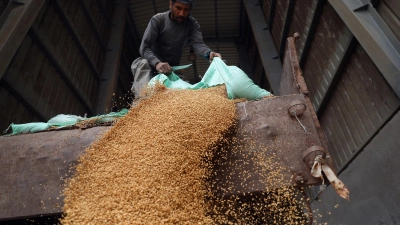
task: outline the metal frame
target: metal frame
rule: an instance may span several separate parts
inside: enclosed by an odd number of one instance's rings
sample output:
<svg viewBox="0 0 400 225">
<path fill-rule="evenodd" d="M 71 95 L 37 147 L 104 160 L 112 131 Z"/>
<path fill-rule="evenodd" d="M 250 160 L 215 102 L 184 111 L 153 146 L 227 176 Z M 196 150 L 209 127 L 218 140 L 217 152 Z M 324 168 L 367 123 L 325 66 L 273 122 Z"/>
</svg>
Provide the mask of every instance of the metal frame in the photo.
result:
<svg viewBox="0 0 400 225">
<path fill-rule="evenodd" d="M 370 3 L 366 4 L 358 0 L 328 0 L 338 14 L 354 35 L 370 57 L 385 78 L 399 98 L 400 96 L 400 42 L 386 24 Z"/>
<path fill-rule="evenodd" d="M 43 38 L 40 37 L 40 33 L 36 27 L 32 26 L 28 33 L 28 34 L 38 46 L 39 48 L 43 53 L 60 76 L 67 86 L 82 105 L 88 113 L 89 116 L 94 115 L 94 111 L 90 104 L 80 92 L 73 84 L 71 80 L 63 69 L 50 51 L 46 43 L 43 42 Z"/>
<path fill-rule="evenodd" d="M 110 34 L 109 40 L 107 46 L 107 52 L 105 57 L 103 70 L 102 73 L 102 77 L 100 85 L 98 103 L 96 111 L 97 114 L 103 114 L 112 109 L 112 97 L 116 90 L 118 82 L 119 69 L 121 62 L 121 57 L 126 18 L 126 0 L 118 0 L 115 2 L 114 17 L 113 15 L 112 28 Z"/>
<path fill-rule="evenodd" d="M 272 91 L 275 95 L 279 95 L 279 89 L 281 77 L 282 69 L 282 65 L 280 61 L 272 38 L 270 33 L 268 29 L 264 29 L 267 27 L 267 22 L 264 17 L 262 10 L 257 0 L 244 0 L 244 3 L 249 19 L 258 48 L 264 69 L 265 69 L 267 77 L 272 89 Z"/>
<path fill-rule="evenodd" d="M 46 0 L 27 0 L 23 1 L 19 0 L 10 0 L 5 10 L 2 14 L 0 18 L 0 57 L 1 61 L 0 66 L 0 80 L 2 78 L 25 36 L 43 5 Z"/>
<path fill-rule="evenodd" d="M 339 64 L 334 72 L 333 78 L 332 79 L 328 86 L 327 90 L 322 97 L 322 101 L 321 102 L 317 107 L 316 109 L 318 117 L 320 117 L 331 96 L 337 85 L 348 63 L 350 58 L 354 51 L 358 43 L 357 39 L 353 36 L 349 41 L 343 54 L 340 58 L 340 60 Z"/>
<path fill-rule="evenodd" d="M 89 55 L 84 47 L 84 46 L 80 39 L 79 39 L 75 30 L 72 26 L 72 24 L 61 7 L 59 0 L 51 0 L 53 1 L 49 1 L 55 6 L 57 12 L 65 26 L 79 50 L 84 59 L 97 80 L 99 81 L 101 77 L 100 73 L 99 72 L 90 58 Z"/>
</svg>

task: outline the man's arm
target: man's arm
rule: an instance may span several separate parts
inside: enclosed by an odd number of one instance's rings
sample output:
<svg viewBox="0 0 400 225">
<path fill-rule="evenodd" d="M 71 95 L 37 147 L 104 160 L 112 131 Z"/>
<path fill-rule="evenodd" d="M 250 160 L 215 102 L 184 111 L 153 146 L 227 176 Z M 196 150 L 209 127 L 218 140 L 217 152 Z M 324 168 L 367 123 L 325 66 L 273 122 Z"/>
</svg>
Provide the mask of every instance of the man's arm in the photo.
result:
<svg viewBox="0 0 400 225">
<path fill-rule="evenodd" d="M 140 48 L 140 53 L 143 58 L 147 59 L 152 67 L 156 69 L 156 71 L 160 73 L 168 74 L 173 71 L 172 70 L 171 66 L 167 63 L 165 62 L 161 62 L 161 60 L 157 58 L 157 57 L 151 49 L 151 46 L 156 42 L 159 32 L 159 21 L 153 17 L 150 21 L 147 27 L 143 36 Z"/>
<path fill-rule="evenodd" d="M 214 52 L 204 43 L 202 34 L 200 30 L 200 26 L 198 22 L 193 18 L 193 29 L 191 33 L 189 35 L 189 43 L 193 48 L 196 53 L 202 56 L 207 59 L 211 62 L 214 57 L 218 57 L 222 58 L 221 54 Z"/>
<path fill-rule="evenodd" d="M 153 17 L 150 21 L 144 33 L 140 47 L 140 55 L 144 58 L 148 60 L 151 66 L 155 68 L 157 63 L 160 62 L 160 61 L 151 49 L 151 46 L 156 42 L 158 35 L 159 30 L 158 28 L 159 24 L 157 20 Z"/>
</svg>

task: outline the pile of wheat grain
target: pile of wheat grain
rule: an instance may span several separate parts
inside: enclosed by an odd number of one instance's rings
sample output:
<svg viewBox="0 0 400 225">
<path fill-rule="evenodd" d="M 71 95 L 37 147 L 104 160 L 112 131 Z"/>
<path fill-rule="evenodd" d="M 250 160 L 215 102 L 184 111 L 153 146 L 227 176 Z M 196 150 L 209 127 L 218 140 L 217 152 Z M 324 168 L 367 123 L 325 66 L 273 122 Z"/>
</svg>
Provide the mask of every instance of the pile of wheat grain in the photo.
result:
<svg viewBox="0 0 400 225">
<path fill-rule="evenodd" d="M 234 102 L 229 100 L 217 90 L 208 89 L 196 91 L 181 91 L 163 90 L 159 91 L 133 108 L 125 117 L 121 119 L 97 142 L 87 149 L 76 168 L 76 174 L 70 181 L 65 191 L 64 209 L 65 217 L 60 221 L 64 224 L 170 224 L 213 224 L 211 218 L 205 215 L 204 206 L 204 197 L 206 193 L 203 181 L 207 173 L 207 167 L 202 166 L 202 161 L 213 155 L 210 146 L 215 145 L 222 137 L 224 132 L 234 125 L 236 114 Z"/>
<path fill-rule="evenodd" d="M 235 102 L 226 99 L 224 87 L 196 91 L 182 90 L 169 90 L 158 86 L 156 92 L 135 106 L 125 117 L 121 119 L 98 141 L 89 148 L 81 157 L 75 173 L 66 186 L 64 204 L 64 218 L 60 220 L 62 224 L 267 224 L 305 224 L 293 189 L 289 188 L 282 177 L 283 170 L 272 156 L 266 152 L 250 156 L 249 160 L 257 163 L 264 180 L 271 188 L 261 193 L 246 195 L 245 193 L 223 198 L 215 194 L 216 184 L 210 180 L 216 172 L 213 160 L 217 150 L 222 155 L 231 150 L 225 147 L 234 139 L 227 138 L 229 132 L 235 127 L 236 117 Z M 244 180 L 248 174 L 243 169 L 242 174 Z M 241 165 L 235 164 L 230 166 L 234 167 Z"/>
</svg>

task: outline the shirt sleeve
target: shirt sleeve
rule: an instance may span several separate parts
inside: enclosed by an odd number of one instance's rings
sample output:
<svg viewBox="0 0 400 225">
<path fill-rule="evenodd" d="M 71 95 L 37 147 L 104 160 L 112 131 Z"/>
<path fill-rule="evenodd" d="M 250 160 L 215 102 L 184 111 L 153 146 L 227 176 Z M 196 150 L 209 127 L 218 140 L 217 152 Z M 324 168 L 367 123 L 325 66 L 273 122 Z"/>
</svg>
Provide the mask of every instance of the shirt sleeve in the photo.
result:
<svg viewBox="0 0 400 225">
<path fill-rule="evenodd" d="M 211 49 L 204 43 L 202 34 L 200 30 L 200 26 L 198 22 L 193 17 L 193 28 L 191 32 L 189 34 L 189 39 L 188 41 L 189 43 L 193 48 L 196 53 L 202 56 L 207 59 L 208 59 Z"/>
<path fill-rule="evenodd" d="M 158 36 L 158 32 L 159 22 L 156 18 L 152 17 L 144 33 L 140 47 L 140 54 L 143 58 L 147 59 L 152 67 L 155 67 L 155 64 L 160 61 L 152 50 L 151 47 L 156 41 Z"/>
</svg>

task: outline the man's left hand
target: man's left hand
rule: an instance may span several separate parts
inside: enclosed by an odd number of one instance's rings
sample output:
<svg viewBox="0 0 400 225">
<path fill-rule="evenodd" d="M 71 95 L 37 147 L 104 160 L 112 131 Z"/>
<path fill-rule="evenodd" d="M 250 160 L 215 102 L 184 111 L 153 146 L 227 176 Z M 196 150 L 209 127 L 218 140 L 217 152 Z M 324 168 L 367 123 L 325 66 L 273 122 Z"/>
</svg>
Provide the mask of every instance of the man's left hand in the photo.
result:
<svg viewBox="0 0 400 225">
<path fill-rule="evenodd" d="M 214 52 L 210 52 L 209 59 L 210 64 L 212 62 L 214 57 L 218 57 L 222 59 L 222 58 L 221 54 Z"/>
</svg>

